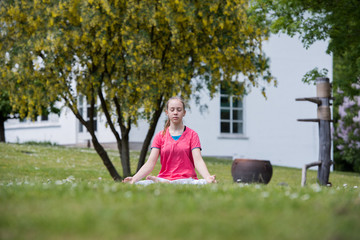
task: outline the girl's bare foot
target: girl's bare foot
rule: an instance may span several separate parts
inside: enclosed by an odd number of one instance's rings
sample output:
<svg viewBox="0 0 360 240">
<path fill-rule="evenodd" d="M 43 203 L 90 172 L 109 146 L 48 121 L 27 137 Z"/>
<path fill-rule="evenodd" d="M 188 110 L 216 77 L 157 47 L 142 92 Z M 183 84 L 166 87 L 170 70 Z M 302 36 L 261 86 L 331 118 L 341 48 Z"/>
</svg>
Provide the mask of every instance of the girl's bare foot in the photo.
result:
<svg viewBox="0 0 360 240">
<path fill-rule="evenodd" d="M 157 177 L 149 175 L 149 176 L 146 177 L 146 180 L 151 180 L 155 182 L 155 183 L 159 182 L 159 179 Z"/>
<path fill-rule="evenodd" d="M 165 179 L 161 179 L 157 177 L 149 175 L 149 176 L 146 177 L 146 180 L 151 180 L 155 183 L 168 183 L 169 185 L 170 181 Z"/>
</svg>

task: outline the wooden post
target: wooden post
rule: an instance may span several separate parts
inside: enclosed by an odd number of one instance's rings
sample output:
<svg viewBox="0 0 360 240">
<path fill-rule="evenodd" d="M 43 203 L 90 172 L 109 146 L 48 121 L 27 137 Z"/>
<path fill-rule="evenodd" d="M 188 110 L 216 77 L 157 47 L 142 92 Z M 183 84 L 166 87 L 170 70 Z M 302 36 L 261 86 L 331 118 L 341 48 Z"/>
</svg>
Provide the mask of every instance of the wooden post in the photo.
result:
<svg viewBox="0 0 360 240">
<path fill-rule="evenodd" d="M 321 185 L 327 185 L 329 182 L 329 178 L 331 162 L 331 139 L 330 124 L 331 120 L 330 105 L 331 88 L 328 78 L 317 78 L 317 96 L 321 102 L 318 106 L 318 110 L 319 128 L 319 160 L 321 163 L 318 170 L 318 180 Z"/>
<path fill-rule="evenodd" d="M 298 121 L 311 122 L 318 122 L 319 128 L 319 157 L 318 161 L 313 163 L 307 164 L 303 167 L 302 176 L 302 186 L 304 186 L 306 182 L 306 173 L 307 169 L 313 166 L 319 166 L 318 173 L 318 180 L 321 185 L 332 185 L 329 183 L 330 167 L 332 163 L 331 158 L 331 134 L 330 130 L 331 114 L 330 108 L 331 90 L 331 86 L 328 78 L 321 77 L 316 79 L 317 97 L 305 98 L 297 98 L 296 101 L 309 101 L 317 104 L 318 106 L 316 119 L 298 119 Z"/>
</svg>

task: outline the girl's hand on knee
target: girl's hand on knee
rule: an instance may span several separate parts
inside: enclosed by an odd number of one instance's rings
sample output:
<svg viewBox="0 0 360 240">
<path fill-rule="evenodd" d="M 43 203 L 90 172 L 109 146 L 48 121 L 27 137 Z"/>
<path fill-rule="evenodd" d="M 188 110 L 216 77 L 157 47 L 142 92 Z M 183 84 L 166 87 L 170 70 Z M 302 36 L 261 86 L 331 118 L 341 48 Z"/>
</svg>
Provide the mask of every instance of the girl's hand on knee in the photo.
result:
<svg viewBox="0 0 360 240">
<path fill-rule="evenodd" d="M 133 177 L 126 177 L 122 182 L 124 183 L 128 183 L 133 184 Z"/>
<path fill-rule="evenodd" d="M 216 178 L 216 176 L 215 175 L 211 175 L 211 176 L 206 177 L 206 181 L 209 183 L 217 183 Z"/>
</svg>

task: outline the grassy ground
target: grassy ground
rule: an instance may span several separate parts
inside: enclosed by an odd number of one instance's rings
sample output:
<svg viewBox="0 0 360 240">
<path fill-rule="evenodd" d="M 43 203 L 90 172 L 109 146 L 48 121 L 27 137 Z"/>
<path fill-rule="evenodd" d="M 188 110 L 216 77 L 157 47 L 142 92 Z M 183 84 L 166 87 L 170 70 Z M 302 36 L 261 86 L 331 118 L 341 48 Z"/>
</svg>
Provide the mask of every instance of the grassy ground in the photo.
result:
<svg viewBox="0 0 360 240">
<path fill-rule="evenodd" d="M 52 146 L 19 145 L 13 144 L 0 144 L 0 239 L 161 239 L 332 239 L 359 239 L 360 229 L 360 175 L 333 171 L 330 176 L 333 187 L 319 187 L 316 183 L 316 171 L 308 171 L 308 185 L 300 188 L 301 170 L 274 166 L 273 178 L 268 185 L 246 185 L 233 183 L 230 171 L 231 161 L 212 158 L 205 158 L 210 172 L 217 175 L 219 183 L 205 186 L 192 186 L 156 184 L 145 187 L 122 184 L 113 182 L 96 153 L 90 149 L 75 149 Z M 118 153 L 110 150 L 109 154 L 120 173 L 121 171 Z M 136 168 L 136 158 L 138 153 L 134 152 L 132 156 L 132 169 Z M 154 174 L 160 170 L 158 164 Z"/>
</svg>

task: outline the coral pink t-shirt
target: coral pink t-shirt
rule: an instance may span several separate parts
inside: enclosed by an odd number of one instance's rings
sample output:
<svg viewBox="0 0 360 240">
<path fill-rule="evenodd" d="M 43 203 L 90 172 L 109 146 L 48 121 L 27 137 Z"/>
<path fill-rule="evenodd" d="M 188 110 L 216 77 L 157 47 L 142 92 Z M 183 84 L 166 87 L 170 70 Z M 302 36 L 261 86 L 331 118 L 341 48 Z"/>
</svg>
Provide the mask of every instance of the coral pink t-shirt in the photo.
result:
<svg viewBox="0 0 360 240">
<path fill-rule="evenodd" d="M 201 148 L 200 141 L 197 133 L 189 128 L 187 126 L 179 139 L 175 141 L 170 134 L 168 129 L 163 137 L 163 131 L 161 131 L 155 135 L 151 148 L 156 148 L 160 149 L 160 154 L 161 170 L 157 177 L 164 178 L 170 180 L 189 178 L 198 179 L 195 170 L 194 161 L 192 155 L 192 150 L 196 148 Z"/>
</svg>

